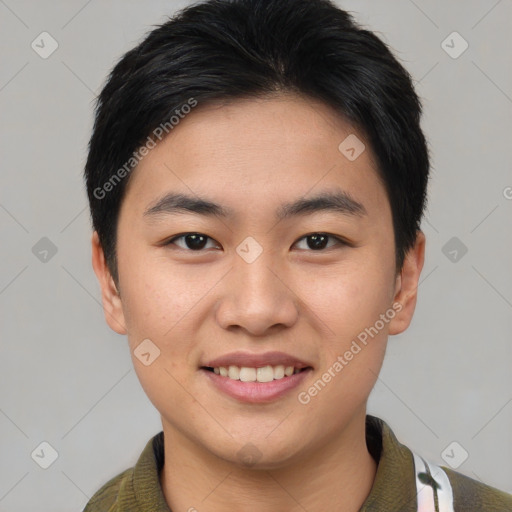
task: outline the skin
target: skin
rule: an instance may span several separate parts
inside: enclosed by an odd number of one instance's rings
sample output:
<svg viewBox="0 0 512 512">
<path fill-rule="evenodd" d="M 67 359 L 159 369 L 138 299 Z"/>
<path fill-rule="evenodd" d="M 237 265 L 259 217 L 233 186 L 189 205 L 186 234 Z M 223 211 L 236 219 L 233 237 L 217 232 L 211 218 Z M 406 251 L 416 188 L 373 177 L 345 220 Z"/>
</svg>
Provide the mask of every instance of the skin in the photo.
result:
<svg viewBox="0 0 512 512">
<path fill-rule="evenodd" d="M 165 465 L 160 478 L 165 497 L 172 510 L 225 511 L 358 511 L 371 490 L 377 466 L 365 444 L 366 403 L 383 362 L 388 336 L 403 332 L 410 324 L 416 304 L 416 291 L 424 259 L 425 237 L 419 230 L 415 246 L 408 253 L 400 273 L 395 273 L 395 253 L 391 209 L 369 146 L 355 161 L 349 161 L 337 148 L 347 135 L 358 132 L 326 105 L 297 96 L 281 94 L 264 99 L 237 100 L 221 107 L 199 105 L 139 163 L 132 175 L 121 208 L 118 226 L 119 293 L 106 265 L 96 232 L 92 238 L 92 264 L 100 283 L 106 320 L 114 331 L 128 336 L 134 367 L 145 392 L 161 415 L 165 441 Z M 261 404 L 242 403 L 216 390 L 199 370 L 200 363 L 237 350 L 250 352 L 283 351 L 307 362 L 314 368 L 303 385 L 273 402 Z M 362 217 L 331 212 L 317 212 L 276 222 L 274 212 L 282 203 L 340 188 L 364 205 L 368 215 Z M 145 219 L 142 212 L 168 191 L 204 196 L 237 212 L 232 219 L 205 217 L 191 212 Z M 308 389 L 349 348 L 353 340 L 395 304 L 401 303 L 401 311 L 306 405 L 299 403 L 297 393 Z M 237 254 L 236 247 L 250 235 L 264 250 L 250 265 Z M 146 367 L 133 352 L 147 337 L 160 349 L 160 356 Z M 163 243 L 188 231 L 210 236 L 202 252 L 194 251 L 182 237 L 169 246 Z M 306 235 L 328 233 L 351 243 L 346 246 L 329 237 L 326 248 L 315 250 Z M 260 456 L 251 467 L 243 463 L 238 452 L 249 443 L 257 447 Z"/>
</svg>

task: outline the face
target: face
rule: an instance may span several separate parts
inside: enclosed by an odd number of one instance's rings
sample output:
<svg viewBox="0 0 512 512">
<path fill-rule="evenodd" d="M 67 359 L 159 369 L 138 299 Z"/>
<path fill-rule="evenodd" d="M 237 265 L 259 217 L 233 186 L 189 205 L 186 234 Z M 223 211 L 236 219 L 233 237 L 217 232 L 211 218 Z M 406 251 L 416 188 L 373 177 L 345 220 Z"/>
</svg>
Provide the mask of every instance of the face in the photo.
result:
<svg viewBox="0 0 512 512">
<path fill-rule="evenodd" d="M 141 161 L 131 177 L 120 212 L 117 245 L 120 298 L 116 293 L 95 236 L 93 240 L 93 263 L 101 284 L 107 321 L 114 330 L 128 336 L 134 367 L 146 394 L 161 414 L 164 431 L 175 432 L 198 450 L 240 464 L 248 458 L 262 467 L 279 467 L 333 443 L 356 418 L 364 417 L 366 402 L 382 365 L 388 334 L 400 333 L 409 325 L 415 305 L 415 291 L 423 262 L 423 239 L 420 235 L 399 276 L 395 272 L 395 253 L 391 209 L 370 148 L 362 136 L 325 105 L 293 96 L 281 96 L 270 99 L 237 100 L 221 107 L 200 105 Z M 352 144 L 340 145 L 350 135 Z"/>
</svg>

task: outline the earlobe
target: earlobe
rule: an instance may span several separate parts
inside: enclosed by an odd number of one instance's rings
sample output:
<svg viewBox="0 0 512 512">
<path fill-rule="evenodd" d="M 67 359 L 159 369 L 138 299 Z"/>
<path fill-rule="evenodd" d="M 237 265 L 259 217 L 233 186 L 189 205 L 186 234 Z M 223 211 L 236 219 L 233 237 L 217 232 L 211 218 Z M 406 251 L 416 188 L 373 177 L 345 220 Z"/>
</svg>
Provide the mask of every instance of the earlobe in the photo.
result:
<svg viewBox="0 0 512 512">
<path fill-rule="evenodd" d="M 120 295 L 106 263 L 102 246 L 101 246 L 97 232 L 94 230 L 91 241 L 92 251 L 92 265 L 100 285 L 102 296 L 102 301 L 104 313 L 106 321 L 110 328 L 119 334 L 127 334 L 123 309 Z"/>
<path fill-rule="evenodd" d="M 417 290 L 419 282 L 419 278 L 423 267 L 424 261 L 426 239 L 424 233 L 418 229 L 416 240 L 414 245 L 408 252 L 406 256 L 400 273 L 396 279 L 394 302 L 401 305 L 396 308 L 397 313 L 391 321 L 389 325 L 389 335 L 399 334 L 407 329 L 411 322 L 415 310 L 417 298 Z"/>
</svg>

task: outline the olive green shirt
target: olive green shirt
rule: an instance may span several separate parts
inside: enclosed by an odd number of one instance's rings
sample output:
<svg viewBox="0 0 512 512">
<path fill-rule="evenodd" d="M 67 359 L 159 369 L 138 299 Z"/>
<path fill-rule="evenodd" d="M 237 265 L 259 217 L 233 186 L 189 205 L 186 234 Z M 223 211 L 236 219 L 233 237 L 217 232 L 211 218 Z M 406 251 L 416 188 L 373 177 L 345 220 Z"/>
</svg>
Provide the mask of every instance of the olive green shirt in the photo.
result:
<svg viewBox="0 0 512 512">
<path fill-rule="evenodd" d="M 376 475 L 371 491 L 359 512 L 512 512 L 512 495 L 481 483 L 443 466 L 439 467 L 425 460 L 400 443 L 386 423 L 380 419 L 367 414 L 366 423 L 366 438 L 369 451 L 378 464 Z M 148 441 L 135 466 L 126 470 L 110 480 L 98 490 L 88 503 L 82 512 L 172 512 L 165 500 L 158 476 L 164 464 L 164 439 L 162 431 Z M 195 507 L 200 511 L 201 507 L 199 502 Z"/>
</svg>

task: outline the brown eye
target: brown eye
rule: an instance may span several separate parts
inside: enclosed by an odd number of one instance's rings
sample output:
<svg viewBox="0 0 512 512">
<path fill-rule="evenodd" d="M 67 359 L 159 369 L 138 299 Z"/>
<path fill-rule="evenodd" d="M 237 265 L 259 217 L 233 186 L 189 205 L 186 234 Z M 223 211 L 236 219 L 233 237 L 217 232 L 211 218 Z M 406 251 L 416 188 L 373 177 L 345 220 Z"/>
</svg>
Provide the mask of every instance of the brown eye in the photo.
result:
<svg viewBox="0 0 512 512">
<path fill-rule="evenodd" d="M 329 248 L 336 245 L 346 245 L 341 239 L 332 235 L 324 233 L 312 233 L 314 234 L 307 235 L 301 238 L 298 243 L 305 239 L 306 243 L 306 247 L 302 247 L 301 249 L 307 249 L 315 251 L 320 251 L 324 249 Z M 329 238 L 335 242 L 329 246 L 328 244 Z"/>
<path fill-rule="evenodd" d="M 207 244 L 208 240 L 214 240 L 206 235 L 199 233 L 186 233 L 175 237 L 168 241 L 165 245 L 169 245 L 174 244 L 181 248 L 186 249 L 193 251 L 200 251 L 204 249 Z M 174 243 L 178 240 L 184 240 L 181 244 Z"/>
</svg>

